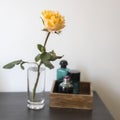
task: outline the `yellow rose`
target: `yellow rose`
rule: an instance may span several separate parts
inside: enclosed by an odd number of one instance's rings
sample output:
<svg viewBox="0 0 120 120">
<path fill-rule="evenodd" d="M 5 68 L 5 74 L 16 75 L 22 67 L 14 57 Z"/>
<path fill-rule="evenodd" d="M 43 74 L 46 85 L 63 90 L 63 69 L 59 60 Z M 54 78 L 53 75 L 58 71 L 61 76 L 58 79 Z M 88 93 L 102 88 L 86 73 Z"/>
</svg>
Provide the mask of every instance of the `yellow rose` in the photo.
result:
<svg viewBox="0 0 120 120">
<path fill-rule="evenodd" d="M 48 10 L 44 10 L 42 13 L 42 17 L 45 28 L 46 29 L 50 32 L 53 32 L 51 31 L 55 32 L 59 31 L 63 28 L 65 27 L 65 22 L 64 17 L 59 14 L 59 12 Z"/>
</svg>

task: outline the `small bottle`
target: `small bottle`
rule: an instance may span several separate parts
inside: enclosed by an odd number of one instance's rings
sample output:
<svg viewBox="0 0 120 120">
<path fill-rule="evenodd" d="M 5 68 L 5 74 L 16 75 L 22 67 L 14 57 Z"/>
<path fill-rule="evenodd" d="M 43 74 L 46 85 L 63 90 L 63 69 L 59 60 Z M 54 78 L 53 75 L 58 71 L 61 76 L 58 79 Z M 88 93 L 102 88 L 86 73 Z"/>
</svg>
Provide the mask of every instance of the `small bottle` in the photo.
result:
<svg viewBox="0 0 120 120">
<path fill-rule="evenodd" d="M 70 75 L 70 80 L 73 86 L 73 94 L 79 94 L 80 92 L 80 72 L 77 70 L 69 70 L 68 73 L 69 77 Z"/>
<path fill-rule="evenodd" d="M 68 74 L 68 70 L 70 69 L 67 68 L 68 62 L 66 60 L 62 60 L 61 62 L 60 60 L 60 66 L 62 66 L 58 69 L 57 70 L 57 80 L 63 80 L 66 75 Z"/>
<path fill-rule="evenodd" d="M 64 81 L 63 82 L 59 84 L 59 92 L 62 93 L 73 93 L 73 86 L 70 82 L 70 77 L 69 76 L 65 76 Z"/>
</svg>

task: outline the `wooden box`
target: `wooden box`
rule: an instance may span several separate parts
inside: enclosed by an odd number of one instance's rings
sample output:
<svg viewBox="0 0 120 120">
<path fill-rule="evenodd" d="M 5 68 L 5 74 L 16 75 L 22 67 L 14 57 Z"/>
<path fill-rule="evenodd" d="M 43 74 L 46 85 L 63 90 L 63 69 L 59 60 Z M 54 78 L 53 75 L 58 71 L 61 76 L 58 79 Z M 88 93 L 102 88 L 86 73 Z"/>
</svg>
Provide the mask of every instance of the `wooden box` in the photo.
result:
<svg viewBox="0 0 120 120">
<path fill-rule="evenodd" d="M 93 106 L 93 92 L 91 87 L 91 83 L 89 82 L 80 82 L 80 94 L 73 94 L 59 93 L 58 90 L 58 84 L 55 80 L 53 83 L 52 89 L 50 93 L 50 107 L 66 108 L 81 109 L 83 109 L 92 110 Z"/>
</svg>

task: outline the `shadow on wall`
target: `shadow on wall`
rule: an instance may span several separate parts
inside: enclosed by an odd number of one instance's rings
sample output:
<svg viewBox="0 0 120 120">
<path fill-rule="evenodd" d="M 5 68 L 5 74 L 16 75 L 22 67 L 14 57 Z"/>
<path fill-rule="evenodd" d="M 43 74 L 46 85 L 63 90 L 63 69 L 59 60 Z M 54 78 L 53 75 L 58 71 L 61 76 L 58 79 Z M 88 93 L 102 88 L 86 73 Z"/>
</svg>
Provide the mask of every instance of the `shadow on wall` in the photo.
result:
<svg viewBox="0 0 120 120">
<path fill-rule="evenodd" d="M 80 81 L 89 81 L 88 76 L 88 70 L 84 67 L 86 66 L 77 65 L 77 66 L 73 68 L 71 66 L 70 70 L 71 68 L 74 69 L 80 71 Z"/>
<path fill-rule="evenodd" d="M 92 83 L 93 90 L 95 90 L 99 95 L 102 100 L 108 109 L 111 113 L 112 115 L 115 119 L 116 120 L 120 120 L 120 112 L 117 111 L 120 111 L 120 101 L 119 103 L 120 98 L 120 94 L 119 90 L 116 94 L 116 91 L 113 89 L 114 87 L 111 88 L 110 82 L 109 84 L 108 81 L 105 81 L 104 78 L 94 77 L 96 76 L 94 72 L 85 68 L 84 66 L 77 66 L 76 69 L 79 70 L 80 70 L 81 74 L 81 79 L 79 80 L 84 81 L 88 81 Z"/>
<path fill-rule="evenodd" d="M 93 80 L 93 84 L 92 82 L 94 90 L 96 90 L 102 100 L 108 109 L 111 113 L 112 115 L 115 119 L 116 120 L 120 120 L 120 114 L 116 114 L 118 113 L 119 110 L 120 112 L 120 102 L 116 100 L 120 100 L 120 96 L 116 94 L 117 93 L 113 91 L 115 90 L 110 89 L 109 84 L 110 83 L 106 84 L 101 80 L 99 79 L 100 80 L 96 79 L 98 80 Z"/>
</svg>

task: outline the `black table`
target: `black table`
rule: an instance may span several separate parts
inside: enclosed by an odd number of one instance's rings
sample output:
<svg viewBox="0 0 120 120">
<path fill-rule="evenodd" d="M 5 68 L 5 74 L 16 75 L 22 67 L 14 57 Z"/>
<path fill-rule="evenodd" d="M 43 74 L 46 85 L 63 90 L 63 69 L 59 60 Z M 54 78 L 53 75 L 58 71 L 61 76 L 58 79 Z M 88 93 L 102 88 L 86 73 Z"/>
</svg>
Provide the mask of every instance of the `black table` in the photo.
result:
<svg viewBox="0 0 120 120">
<path fill-rule="evenodd" d="M 6 93 L 2 92 L 4 93 L 0 93 L 0 120 L 114 120 L 109 111 L 108 111 L 103 103 L 95 91 L 94 94 L 94 103 L 93 110 L 85 110 L 67 109 L 53 108 L 49 108 L 49 93 L 46 93 L 46 104 L 44 109 L 38 111 L 30 110 L 26 107 L 27 101 L 27 94 L 25 93 L 17 93 L 19 92 L 14 93 L 8 92 Z"/>
</svg>

